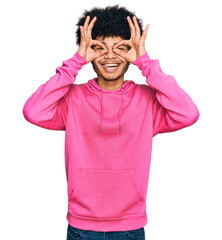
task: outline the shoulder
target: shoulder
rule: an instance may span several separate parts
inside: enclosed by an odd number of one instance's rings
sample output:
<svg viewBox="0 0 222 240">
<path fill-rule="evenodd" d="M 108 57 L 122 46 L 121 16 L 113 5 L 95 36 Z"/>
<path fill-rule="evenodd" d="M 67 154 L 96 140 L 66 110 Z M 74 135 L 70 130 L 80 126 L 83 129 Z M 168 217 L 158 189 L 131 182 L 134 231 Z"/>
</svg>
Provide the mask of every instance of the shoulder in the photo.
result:
<svg viewBox="0 0 222 240">
<path fill-rule="evenodd" d="M 73 83 L 69 85 L 69 89 L 67 93 L 67 98 L 71 99 L 73 98 L 77 99 L 79 99 L 77 98 L 81 96 L 84 85 L 85 84 L 79 84 Z"/>
<path fill-rule="evenodd" d="M 149 98 L 153 96 L 155 90 L 148 85 L 146 84 L 136 84 L 136 90 L 140 92 L 140 93 L 145 95 L 145 96 Z"/>
<path fill-rule="evenodd" d="M 69 88 L 69 92 L 72 93 L 79 92 L 77 91 L 82 91 L 82 90 L 84 86 L 84 82 L 83 84 L 79 84 L 73 83 L 71 84 L 70 84 Z"/>
</svg>

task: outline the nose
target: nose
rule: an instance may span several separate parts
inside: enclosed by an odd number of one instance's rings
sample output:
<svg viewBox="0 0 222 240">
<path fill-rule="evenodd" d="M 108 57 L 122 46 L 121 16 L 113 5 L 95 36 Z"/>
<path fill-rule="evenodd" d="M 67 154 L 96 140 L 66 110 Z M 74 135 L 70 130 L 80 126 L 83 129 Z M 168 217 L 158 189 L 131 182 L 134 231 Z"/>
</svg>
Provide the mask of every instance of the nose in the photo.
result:
<svg viewBox="0 0 222 240">
<path fill-rule="evenodd" d="M 107 47 L 107 52 L 105 54 L 104 58 L 111 59 L 116 58 L 116 53 L 114 52 L 113 51 L 112 47 Z"/>
</svg>

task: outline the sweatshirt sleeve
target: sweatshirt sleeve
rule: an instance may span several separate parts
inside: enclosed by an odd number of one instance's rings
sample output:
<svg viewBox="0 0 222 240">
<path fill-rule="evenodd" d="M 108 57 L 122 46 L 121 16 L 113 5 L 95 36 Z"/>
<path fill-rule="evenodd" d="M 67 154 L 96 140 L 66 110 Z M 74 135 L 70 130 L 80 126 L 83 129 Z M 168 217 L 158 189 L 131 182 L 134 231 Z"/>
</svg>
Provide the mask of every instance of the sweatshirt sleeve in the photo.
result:
<svg viewBox="0 0 222 240">
<path fill-rule="evenodd" d="M 36 125 L 47 129 L 56 130 L 65 130 L 67 113 L 68 111 L 68 92 L 70 87 L 75 80 L 79 70 L 81 69 L 84 64 L 88 64 L 86 60 L 76 52 L 73 57 L 67 60 L 62 62 L 62 66 L 56 67 L 56 74 L 50 78 L 47 82 L 41 85 L 29 98 L 25 103 L 23 109 L 23 114 L 26 120 Z"/>
<path fill-rule="evenodd" d="M 133 64 L 138 66 L 138 68 L 142 71 L 142 75 L 146 77 L 146 83 L 153 89 L 152 99 L 151 97 L 152 104 L 153 126 L 153 136 L 159 133 L 170 132 L 176 131 L 180 129 L 184 128 L 193 124 L 198 120 L 199 116 L 199 112 L 197 107 L 194 103 L 190 97 L 178 84 L 173 76 L 165 74 L 161 69 L 158 59 L 152 60 L 147 53 L 138 58 Z"/>
</svg>

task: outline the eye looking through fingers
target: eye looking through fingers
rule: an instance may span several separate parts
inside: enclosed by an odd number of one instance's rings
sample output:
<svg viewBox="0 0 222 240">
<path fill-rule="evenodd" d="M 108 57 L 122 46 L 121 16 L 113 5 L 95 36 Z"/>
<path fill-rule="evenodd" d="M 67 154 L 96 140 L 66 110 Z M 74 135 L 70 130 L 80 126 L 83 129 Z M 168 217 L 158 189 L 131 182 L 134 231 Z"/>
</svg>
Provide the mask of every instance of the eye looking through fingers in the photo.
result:
<svg viewBox="0 0 222 240">
<path fill-rule="evenodd" d="M 121 45 L 117 47 L 115 47 L 122 51 L 128 51 L 130 48 L 130 46 L 126 45 Z"/>
<path fill-rule="evenodd" d="M 116 48 L 120 49 L 118 50 L 129 51 L 131 47 L 128 45 L 122 45 Z"/>
<path fill-rule="evenodd" d="M 103 46 L 97 45 L 93 44 L 95 45 L 92 45 L 91 47 L 94 51 L 105 50 L 107 49 L 102 47 Z"/>
</svg>

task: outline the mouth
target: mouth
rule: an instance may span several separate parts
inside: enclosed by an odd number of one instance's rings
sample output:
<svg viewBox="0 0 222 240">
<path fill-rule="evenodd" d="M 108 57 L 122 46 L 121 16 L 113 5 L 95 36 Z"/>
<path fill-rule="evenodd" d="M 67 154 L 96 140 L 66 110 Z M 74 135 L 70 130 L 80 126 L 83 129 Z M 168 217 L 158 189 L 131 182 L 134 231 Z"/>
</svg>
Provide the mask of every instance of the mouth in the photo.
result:
<svg viewBox="0 0 222 240">
<path fill-rule="evenodd" d="M 110 73 L 115 72 L 118 68 L 120 64 L 121 63 L 108 63 L 106 64 L 101 64 L 103 68 L 105 71 Z"/>
</svg>

